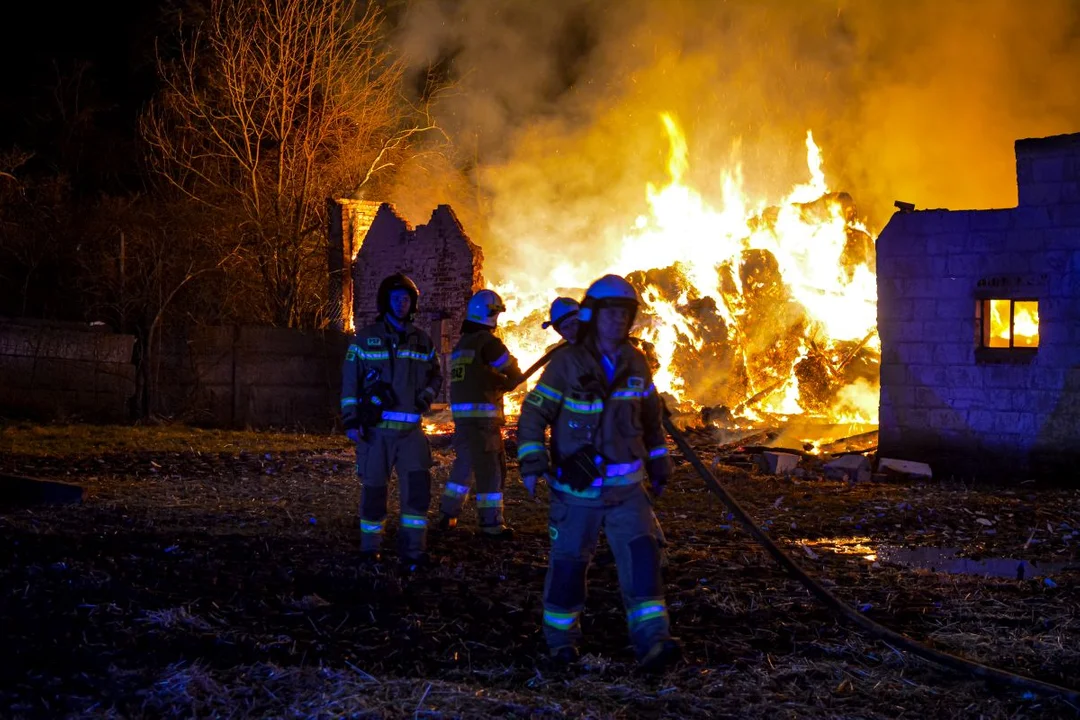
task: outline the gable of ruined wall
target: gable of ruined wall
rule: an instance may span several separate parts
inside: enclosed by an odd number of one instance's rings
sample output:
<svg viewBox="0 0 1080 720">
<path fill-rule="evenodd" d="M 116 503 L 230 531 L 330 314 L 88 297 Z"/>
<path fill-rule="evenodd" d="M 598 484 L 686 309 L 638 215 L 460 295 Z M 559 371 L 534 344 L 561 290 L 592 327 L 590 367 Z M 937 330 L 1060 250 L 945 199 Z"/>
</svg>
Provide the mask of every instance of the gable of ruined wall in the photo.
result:
<svg viewBox="0 0 1080 720">
<path fill-rule="evenodd" d="M 483 255 L 481 248 L 469 239 L 449 205 L 439 205 L 433 213 L 429 222 L 416 228 L 416 241 L 419 245 L 438 250 L 423 256 L 423 263 L 419 266 L 430 284 L 429 292 L 432 302 L 425 300 L 422 311 L 447 318 L 450 326 L 449 333 L 456 342 L 461 324 L 464 320 L 468 301 L 472 294 L 484 286 L 482 271 Z"/>
<path fill-rule="evenodd" d="M 380 283 L 387 276 L 397 272 L 404 272 L 412 277 L 423 293 L 425 288 L 421 278 L 410 272 L 410 258 L 415 257 L 418 251 L 414 248 L 412 229 L 407 222 L 397 214 L 392 205 L 383 202 L 379 208 L 366 233 L 359 243 L 359 248 L 353 262 L 353 313 L 355 326 L 360 327 L 374 320 L 377 314 L 377 291 Z"/>
<path fill-rule="evenodd" d="M 1012 209 L 973 211 L 925 211 L 894 214 L 877 241 L 878 324 L 882 347 L 880 425 L 880 453 L 886 456 L 930 461 L 938 476 L 988 477 L 1005 476 L 1018 480 L 1030 474 L 1051 473 L 1080 459 L 1080 203 L 1069 202 L 1052 205 L 1028 205 Z M 996 296 L 1038 299 L 1041 337 L 1036 357 L 1027 362 L 988 362 L 977 359 L 976 297 Z"/>
<path fill-rule="evenodd" d="M 390 204 L 382 204 L 361 245 L 354 266 L 355 309 L 357 326 L 372 321 L 377 313 L 377 288 L 385 277 L 396 272 L 404 272 L 416 282 L 421 294 L 418 322 L 423 327 L 437 320 L 447 319 L 456 331 L 463 318 L 468 298 L 483 285 L 482 271 L 483 255 L 479 247 L 468 238 L 449 206 L 443 205 L 435 209 L 429 222 L 414 229 L 396 213 Z"/>
</svg>

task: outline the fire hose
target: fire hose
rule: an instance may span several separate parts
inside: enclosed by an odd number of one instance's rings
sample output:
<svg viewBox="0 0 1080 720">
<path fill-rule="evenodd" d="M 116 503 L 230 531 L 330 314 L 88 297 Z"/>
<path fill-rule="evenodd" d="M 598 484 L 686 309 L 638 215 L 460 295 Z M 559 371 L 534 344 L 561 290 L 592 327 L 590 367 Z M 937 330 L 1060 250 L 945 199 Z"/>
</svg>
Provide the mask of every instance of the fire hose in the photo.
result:
<svg viewBox="0 0 1080 720">
<path fill-rule="evenodd" d="M 848 605 L 809 575 L 761 529 L 759 525 L 719 482 L 690 445 L 683 434 L 673 423 L 666 407 L 663 407 L 664 427 L 708 487 L 729 509 L 732 514 L 781 567 L 801 583 L 823 604 L 841 619 L 850 623 L 873 637 L 940 666 L 993 683 L 1002 683 L 1044 695 L 1060 697 L 1073 705 L 1080 705 L 1080 691 L 999 669 L 931 648 L 875 622 Z"/>
<path fill-rule="evenodd" d="M 555 352 L 568 345 L 564 340 L 549 350 L 527 369 L 523 374 L 522 378 L 518 384 L 519 385 L 523 383 L 530 377 L 548 363 Z"/>
<path fill-rule="evenodd" d="M 840 619 L 853 625 L 870 636 L 923 659 L 959 673 L 981 679 L 991 684 L 1000 683 L 1048 696 L 1059 697 L 1074 705 L 1080 705 L 1080 691 L 989 666 L 926 646 L 867 617 L 851 607 L 808 574 L 762 530 L 759 524 L 718 481 L 673 422 L 667 407 L 662 405 L 663 425 L 678 447 L 700 476 L 708 489 L 716 495 L 729 509 L 731 513 L 780 566 L 809 590 L 811 594 Z M 546 364 L 556 352 L 568 343 L 562 342 L 547 352 L 524 372 L 522 383 Z"/>
</svg>

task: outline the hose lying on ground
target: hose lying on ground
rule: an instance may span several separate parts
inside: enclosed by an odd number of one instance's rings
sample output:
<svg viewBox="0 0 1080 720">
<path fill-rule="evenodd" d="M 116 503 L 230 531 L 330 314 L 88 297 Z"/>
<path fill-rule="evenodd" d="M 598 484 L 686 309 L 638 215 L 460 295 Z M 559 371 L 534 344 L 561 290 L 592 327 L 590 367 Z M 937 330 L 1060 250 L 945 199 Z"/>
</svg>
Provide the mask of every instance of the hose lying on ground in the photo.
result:
<svg viewBox="0 0 1080 720">
<path fill-rule="evenodd" d="M 665 428 L 708 487 L 723 502 L 757 542 L 762 545 L 778 564 L 799 581 L 820 601 L 841 619 L 851 623 L 871 636 L 943 667 L 993 683 L 1001 683 L 1046 695 L 1059 697 L 1074 705 L 1080 705 L 1080 691 L 1002 670 L 925 646 L 866 617 L 848 605 L 810 576 L 762 530 L 759 525 L 722 486 L 672 421 L 666 407 L 663 411 Z M 547 363 L 556 352 L 568 343 L 563 342 L 550 350 L 524 372 L 522 383 Z"/>
<path fill-rule="evenodd" d="M 814 596 L 843 620 L 850 622 L 871 636 L 941 666 L 991 682 L 1003 683 L 1041 694 L 1059 697 L 1075 705 L 1080 705 L 1080 691 L 1075 690 L 991 667 L 925 646 L 866 617 L 844 602 L 801 569 L 760 527 L 718 481 L 689 444 L 682 432 L 674 425 L 665 409 L 664 426 L 683 454 L 690 462 L 712 492 L 719 497 L 756 541 L 762 545 L 779 565 L 803 584 Z"/>
</svg>

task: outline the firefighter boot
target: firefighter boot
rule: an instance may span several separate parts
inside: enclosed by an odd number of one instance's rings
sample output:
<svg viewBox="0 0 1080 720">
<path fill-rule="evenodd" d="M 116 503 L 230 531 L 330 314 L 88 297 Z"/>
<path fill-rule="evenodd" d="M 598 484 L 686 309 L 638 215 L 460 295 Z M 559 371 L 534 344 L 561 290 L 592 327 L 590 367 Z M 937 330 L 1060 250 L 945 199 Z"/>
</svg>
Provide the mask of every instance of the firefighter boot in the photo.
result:
<svg viewBox="0 0 1080 720">
<path fill-rule="evenodd" d="M 480 531 L 480 536 L 485 539 L 497 541 L 508 541 L 514 538 L 515 532 L 513 528 L 505 525 L 501 525 L 485 526 L 481 526 Z"/>
<path fill-rule="evenodd" d="M 548 661 L 553 667 L 562 668 L 569 666 L 578 661 L 580 657 L 580 651 L 575 645 L 566 645 L 559 647 L 550 649 L 548 657 Z"/>
<path fill-rule="evenodd" d="M 646 654 L 640 659 L 639 664 L 641 671 L 650 674 L 662 674 L 681 658 L 681 648 L 678 642 L 672 638 L 666 638 L 653 644 Z"/>
</svg>

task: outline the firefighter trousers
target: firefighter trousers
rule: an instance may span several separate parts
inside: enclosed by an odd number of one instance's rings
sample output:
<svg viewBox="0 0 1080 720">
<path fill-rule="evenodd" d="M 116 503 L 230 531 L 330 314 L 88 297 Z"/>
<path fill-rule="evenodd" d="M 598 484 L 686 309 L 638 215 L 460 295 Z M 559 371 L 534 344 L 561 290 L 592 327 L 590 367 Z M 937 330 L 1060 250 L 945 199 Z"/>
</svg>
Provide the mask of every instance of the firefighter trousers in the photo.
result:
<svg viewBox="0 0 1080 720">
<path fill-rule="evenodd" d="M 430 471 L 432 460 L 428 440 L 418 427 L 407 431 L 383 429 L 368 430 L 367 437 L 356 444 L 357 472 L 362 484 L 360 508 L 361 551 L 376 551 L 381 548 L 386 525 L 389 480 L 393 469 L 397 471 L 401 511 L 400 526 L 397 536 L 399 551 L 403 558 L 415 559 L 425 552 L 429 510 L 431 498 L 431 482 Z"/>
<path fill-rule="evenodd" d="M 640 660 L 655 643 L 670 638 L 670 623 L 663 593 L 660 565 L 660 550 L 656 530 L 658 524 L 645 490 L 639 484 L 628 496 L 613 504 L 583 504 L 556 491 L 552 492 L 549 522 L 551 549 L 543 599 L 544 604 L 543 627 L 546 641 L 552 650 L 575 645 L 581 636 L 580 617 L 586 600 L 586 576 L 602 527 L 614 555 L 631 639 Z"/>
<path fill-rule="evenodd" d="M 503 493 L 506 474 L 506 459 L 500 426 L 494 423 L 472 422 L 456 422 L 452 445 L 456 455 L 441 500 L 441 512 L 454 519 L 459 516 L 465 501 L 475 482 L 477 512 L 481 531 L 500 532 L 505 526 Z"/>
</svg>

